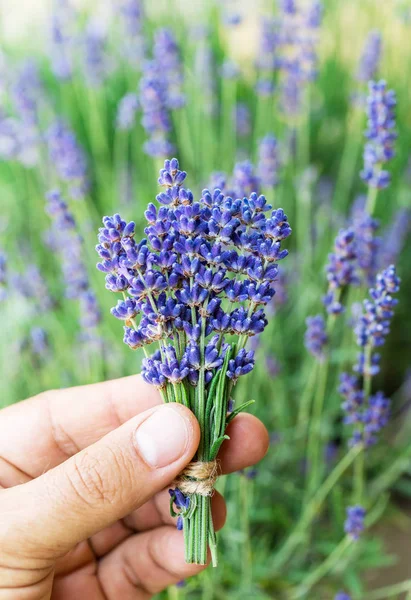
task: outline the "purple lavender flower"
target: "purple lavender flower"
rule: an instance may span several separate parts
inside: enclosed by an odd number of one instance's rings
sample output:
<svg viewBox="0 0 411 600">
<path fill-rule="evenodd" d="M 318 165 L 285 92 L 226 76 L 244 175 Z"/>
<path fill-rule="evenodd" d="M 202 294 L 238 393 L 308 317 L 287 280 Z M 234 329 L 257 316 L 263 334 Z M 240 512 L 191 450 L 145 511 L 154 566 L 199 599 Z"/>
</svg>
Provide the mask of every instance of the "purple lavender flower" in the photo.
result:
<svg viewBox="0 0 411 600">
<path fill-rule="evenodd" d="M 259 148 L 259 154 L 258 173 L 262 186 L 273 187 L 277 185 L 279 180 L 278 181 L 279 158 L 278 145 L 275 136 L 268 134 L 260 141 Z"/>
<path fill-rule="evenodd" d="M 6 296 L 7 273 L 7 262 L 6 255 L 2 252 L 0 250 L 0 301 L 4 300 Z"/>
<path fill-rule="evenodd" d="M 183 73 L 179 49 L 173 34 L 168 28 L 162 28 L 155 32 L 153 55 L 165 84 L 165 98 L 167 108 L 174 110 L 182 107 L 186 104 L 186 99 L 183 90 Z"/>
<path fill-rule="evenodd" d="M 391 179 L 389 172 L 383 169 L 384 165 L 395 156 L 394 145 L 397 135 L 395 131 L 395 116 L 396 96 L 394 91 L 388 89 L 385 81 L 382 80 L 378 82 L 370 82 L 369 87 L 369 95 L 367 99 L 367 104 L 368 126 L 365 135 L 369 141 L 366 143 L 363 156 L 364 160 L 364 167 L 361 173 L 361 177 L 369 186 L 380 189 L 388 187 Z"/>
<path fill-rule="evenodd" d="M 216 87 L 215 64 L 215 58 L 209 40 L 200 38 L 200 40 L 196 39 L 196 52 L 194 60 L 194 80 L 198 83 L 201 90 L 201 96 L 203 103 L 204 110 L 207 115 L 214 115 L 217 108 Z"/>
<path fill-rule="evenodd" d="M 84 46 L 84 64 L 86 79 L 91 86 L 98 87 L 102 85 L 111 69 L 111 62 L 106 48 L 107 42 L 107 37 L 105 32 L 99 24 L 90 21 L 86 28 L 83 42 Z"/>
<path fill-rule="evenodd" d="M 250 194 L 254 192 L 258 194 L 260 189 L 260 182 L 255 172 L 253 164 L 249 161 L 243 161 L 235 165 L 233 172 L 232 186 L 236 198 L 241 198 L 249 196 Z"/>
<path fill-rule="evenodd" d="M 379 259 L 381 244 L 381 238 L 375 235 L 379 227 L 379 222 L 371 217 L 365 210 L 360 208 L 354 212 L 352 220 L 352 225 L 356 242 L 356 251 L 359 271 L 364 282 L 369 285 L 374 281 L 379 265 Z"/>
<path fill-rule="evenodd" d="M 326 328 L 324 319 L 322 315 L 317 315 L 313 317 L 309 317 L 306 319 L 307 329 L 305 335 L 305 346 L 310 353 L 319 361 L 322 362 L 325 357 L 325 348 L 328 342 L 328 336 L 326 332 Z"/>
<path fill-rule="evenodd" d="M 268 375 L 273 379 L 277 377 L 281 371 L 281 366 L 279 362 L 275 357 L 267 355 L 265 359 L 265 366 L 267 370 Z M 251 338 L 252 341 L 255 338 Z"/>
<path fill-rule="evenodd" d="M 233 80 L 238 79 L 241 73 L 239 66 L 231 59 L 226 59 L 222 64 L 220 68 L 220 74 L 223 79 Z"/>
<path fill-rule="evenodd" d="M 249 109 L 245 103 L 237 103 L 234 109 L 234 120 L 236 125 L 237 135 L 240 137 L 245 137 L 249 135 L 251 131 L 250 113 Z"/>
<path fill-rule="evenodd" d="M 37 125 L 38 120 L 39 104 L 41 97 L 44 93 L 42 85 L 40 80 L 37 66 L 35 62 L 28 60 L 22 66 L 18 72 L 16 80 L 12 88 L 12 97 L 15 110 L 18 116 L 24 124 L 26 128 Z"/>
<path fill-rule="evenodd" d="M 410 210 L 405 208 L 399 208 L 395 214 L 392 222 L 384 232 L 380 249 L 378 260 L 381 267 L 386 267 L 391 264 L 395 264 L 402 250 L 407 239 L 407 234 L 409 233 L 411 225 L 411 219 Z"/>
<path fill-rule="evenodd" d="M 336 595 L 334 599 L 335 600 L 352 600 L 350 596 L 344 592 L 343 591 L 339 591 Z"/>
<path fill-rule="evenodd" d="M 56 121 L 49 129 L 46 136 L 50 161 L 53 165 L 62 181 L 69 184 L 70 188 L 70 195 L 75 199 L 80 199 L 86 194 L 89 187 L 89 182 L 87 176 L 87 163 L 84 151 L 77 141 L 75 134 L 61 121 Z"/>
<path fill-rule="evenodd" d="M 116 119 L 116 127 L 121 130 L 131 130 L 135 124 L 136 112 L 139 106 L 138 96 L 134 93 L 127 93 L 120 101 L 118 107 Z"/>
<path fill-rule="evenodd" d="M 318 31 L 321 24 L 322 10 L 322 2 L 315 0 L 304 9 L 293 0 L 280 0 L 280 17 L 277 29 L 278 33 L 277 40 L 277 54 L 276 65 L 280 72 L 280 107 L 287 116 L 294 117 L 301 111 L 303 94 L 307 84 L 315 79 L 317 75 L 317 55 Z"/>
<path fill-rule="evenodd" d="M 143 74 L 140 84 L 140 103 L 143 113 L 141 122 L 149 137 L 144 145 L 144 149 L 147 154 L 154 157 L 163 157 L 170 153 L 173 147 L 168 138 L 171 130 L 171 122 L 167 107 L 167 90 L 158 64 L 154 61 L 147 61 L 143 66 Z"/>
<path fill-rule="evenodd" d="M 358 253 L 354 229 L 341 229 L 337 236 L 335 241 L 334 252 L 329 255 L 329 262 L 326 268 L 328 281 L 329 285 L 327 294 L 322 300 L 329 314 L 340 314 L 344 310 L 339 298 L 342 289 L 348 285 L 357 285 L 359 281 L 358 275 L 356 270 Z"/>
<path fill-rule="evenodd" d="M 365 525 L 364 521 L 366 516 L 366 512 L 364 508 L 358 505 L 356 506 L 352 506 L 347 508 L 347 518 L 344 527 L 345 531 L 352 539 L 357 541 L 364 530 L 365 529 Z"/>
<path fill-rule="evenodd" d="M 143 4 L 141 0 L 123 0 L 120 9 L 120 13 L 122 18 L 123 40 L 123 54 L 127 59 L 130 66 L 136 70 L 140 67 L 141 60 L 143 59 L 145 50 L 145 45 L 143 33 L 143 23 L 144 17 Z"/>
<path fill-rule="evenodd" d="M 371 80 L 373 80 L 377 73 L 381 57 L 382 45 L 382 37 L 380 32 L 376 30 L 369 32 L 360 60 L 356 77 L 358 81 L 366 83 Z"/>
<path fill-rule="evenodd" d="M 257 67 L 259 75 L 256 87 L 256 93 L 262 96 L 268 96 L 274 92 L 273 75 L 276 64 L 275 55 L 278 42 L 277 21 L 272 18 L 264 17 L 261 22 L 260 42 L 257 63 Z"/>
<path fill-rule="evenodd" d="M 385 343 L 385 339 L 389 332 L 390 321 L 394 314 L 393 310 L 399 301 L 391 296 L 399 291 L 400 279 L 397 277 L 395 267 L 392 265 L 376 276 L 376 284 L 374 288 L 370 289 L 370 300 L 364 300 L 364 311 L 356 330 L 358 344 L 362 347 L 369 345 L 372 347 L 379 347 Z"/>
<path fill-rule="evenodd" d="M 374 348 L 383 345 L 386 337 L 389 332 L 390 321 L 394 315 L 393 310 L 398 301 L 391 296 L 399 290 L 400 281 L 395 272 L 395 268 L 391 266 L 377 276 L 375 287 L 370 290 L 370 300 L 365 300 L 363 314 L 357 321 L 355 327 L 357 342 L 361 349 L 357 363 L 354 367 L 359 376 L 371 378 L 379 372 L 380 355 L 372 352 Z M 377 435 L 388 422 L 390 411 L 390 400 L 384 396 L 381 391 L 366 398 L 358 376 L 342 373 L 339 391 L 344 398 L 342 407 L 345 414 L 344 423 L 354 426 L 353 435 L 350 441 L 351 446 L 361 442 L 366 446 L 371 446 L 377 442 Z"/>
<path fill-rule="evenodd" d="M 43 328 L 39 327 L 32 327 L 30 331 L 30 335 L 31 349 L 34 355 L 40 358 L 45 358 L 48 356 L 50 348 L 47 333 Z"/>
<path fill-rule="evenodd" d="M 73 35 L 71 31 L 76 16 L 73 9 L 66 0 L 55 0 L 53 10 L 51 28 L 51 48 L 50 53 L 52 70 L 57 79 L 64 81 L 71 79 L 73 72 L 73 58 L 72 54 L 73 44 Z"/>
</svg>

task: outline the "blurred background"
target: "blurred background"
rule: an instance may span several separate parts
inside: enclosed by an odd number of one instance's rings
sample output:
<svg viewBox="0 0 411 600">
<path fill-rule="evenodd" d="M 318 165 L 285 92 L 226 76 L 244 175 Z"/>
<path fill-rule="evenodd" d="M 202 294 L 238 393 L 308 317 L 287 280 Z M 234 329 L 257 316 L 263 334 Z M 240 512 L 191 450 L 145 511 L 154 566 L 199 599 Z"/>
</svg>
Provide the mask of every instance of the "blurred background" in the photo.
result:
<svg viewBox="0 0 411 600">
<path fill-rule="evenodd" d="M 125 220 L 133 219 L 143 236 L 145 207 L 158 194 L 157 173 L 164 159 L 176 155 L 187 174 L 187 184 L 198 197 L 204 187 L 216 185 L 239 194 L 261 191 L 275 207 L 284 207 L 293 228 L 288 257 L 278 281 L 267 330 L 255 343 L 256 369 L 236 388 L 236 401 L 257 400 L 251 409 L 267 424 L 272 440 L 269 456 L 255 470 L 230 476 L 219 483 L 228 500 L 229 521 L 220 538 L 221 566 L 164 594 L 170 598 L 289 598 L 321 566 L 343 534 L 345 510 L 352 489 L 349 473 L 336 485 L 293 553 L 276 569 L 284 543 L 299 522 L 304 505 L 307 470 L 306 444 L 314 394 L 323 365 L 305 348 L 306 317 L 325 313 L 322 298 L 327 289 L 326 267 L 339 228 L 355 228 L 369 191 L 361 176 L 369 78 L 384 79 L 397 96 L 395 157 L 389 162 L 390 186 L 378 192 L 368 244 L 375 260 L 368 276 L 394 262 L 403 281 L 398 304 L 375 384 L 392 400 L 391 419 L 378 445 L 369 452 L 368 475 L 375 516 L 369 535 L 300 597 L 326 600 L 343 588 L 355 598 L 411 598 L 411 585 L 390 595 L 372 596 L 372 589 L 411 579 L 408 553 L 411 537 L 410 405 L 411 401 L 410 227 L 411 195 L 411 0 L 325 0 L 309 22 L 301 17 L 320 3 L 301 0 L 293 23 L 286 20 L 293 2 L 219 0 L 87 1 L 0 0 L 0 274 L 2 341 L 0 345 L 1 403 L 5 406 L 47 389 L 82 384 L 139 372 L 142 354 L 122 344 L 122 324 L 109 314 L 117 299 L 104 288 L 104 276 L 95 269 L 97 233 L 102 217 L 119 211 Z M 352 368 L 357 351 L 352 325 L 371 284 L 366 277 L 342 295 L 346 308 L 333 333 L 324 391 L 325 400 L 320 436 L 321 482 L 345 455 L 349 433 L 344 425 L 338 383 L 340 372 Z M 147 126 L 147 103 L 159 101 L 147 93 L 168 80 L 168 96 L 153 126 Z M 59 188 L 69 224 L 62 234 L 55 226 L 55 206 L 47 194 Z M 275 136 L 276 152 L 268 157 L 270 180 L 261 144 L 266 135 Z M 148 86 L 147 60 L 159 60 L 162 76 Z M 159 48 L 158 30 L 170 31 L 165 48 Z M 279 42 L 282 21 L 290 37 Z"/>
</svg>

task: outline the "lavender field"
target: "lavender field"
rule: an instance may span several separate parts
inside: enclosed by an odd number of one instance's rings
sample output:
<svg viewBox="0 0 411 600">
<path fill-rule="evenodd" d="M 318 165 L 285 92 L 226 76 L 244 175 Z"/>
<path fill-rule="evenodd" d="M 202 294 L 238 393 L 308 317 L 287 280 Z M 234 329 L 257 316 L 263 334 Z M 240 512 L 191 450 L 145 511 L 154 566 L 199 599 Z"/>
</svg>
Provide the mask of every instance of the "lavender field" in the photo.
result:
<svg viewBox="0 0 411 600">
<path fill-rule="evenodd" d="M 176 599 L 378 600 L 411 598 L 411 569 L 394 582 L 391 575 L 404 550 L 392 538 L 388 544 L 384 532 L 394 526 L 411 541 L 409 502 L 411 495 L 411 318 L 409 314 L 411 242 L 411 3 L 407 0 L 261 0 L 252 3 L 229 0 L 180 1 L 109 0 L 94 4 L 55 0 L 33 9 L 16 0 L 12 8 L 3 5 L 0 57 L 0 308 L 2 331 L 0 358 L 2 408 L 48 390 L 83 385 L 139 373 L 156 388 L 163 401 L 180 403 L 195 412 L 202 434 L 195 461 L 170 490 L 171 511 L 185 541 L 186 562 L 204 564 L 210 547 L 213 566 L 160 592 L 154 597 Z M 243 409 L 257 416 L 269 430 L 270 444 L 266 457 L 257 465 L 217 479 L 220 449 L 230 443 L 225 428 Z M 215 535 L 210 505 L 214 487 L 225 497 L 228 511 L 226 526 Z"/>
</svg>

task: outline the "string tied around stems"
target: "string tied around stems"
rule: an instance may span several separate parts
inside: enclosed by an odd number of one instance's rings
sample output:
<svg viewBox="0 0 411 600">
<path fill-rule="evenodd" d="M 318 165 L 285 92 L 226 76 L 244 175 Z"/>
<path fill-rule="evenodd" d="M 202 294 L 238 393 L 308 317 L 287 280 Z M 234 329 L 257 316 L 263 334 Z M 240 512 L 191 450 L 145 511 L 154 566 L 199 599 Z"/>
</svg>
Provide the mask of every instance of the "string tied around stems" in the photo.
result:
<svg viewBox="0 0 411 600">
<path fill-rule="evenodd" d="M 193 461 L 183 470 L 173 484 L 176 487 L 185 495 L 197 494 L 203 496 L 210 496 L 213 494 L 216 481 L 218 477 L 218 460 L 204 462 L 200 461 Z"/>
</svg>

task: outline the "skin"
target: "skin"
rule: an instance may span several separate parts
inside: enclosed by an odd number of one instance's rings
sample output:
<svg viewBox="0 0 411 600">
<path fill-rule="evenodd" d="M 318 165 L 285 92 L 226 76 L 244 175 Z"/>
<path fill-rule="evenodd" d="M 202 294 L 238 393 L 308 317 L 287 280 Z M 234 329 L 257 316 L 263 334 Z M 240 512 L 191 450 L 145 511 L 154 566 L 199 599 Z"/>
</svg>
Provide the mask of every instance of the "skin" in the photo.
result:
<svg viewBox="0 0 411 600">
<path fill-rule="evenodd" d="M 44 393 L 0 411 L 0 600 L 70 600 L 74 598 L 92 600 L 145 600 L 170 585 L 200 572 L 204 567 L 185 564 L 183 537 L 169 513 L 168 486 L 194 456 L 199 440 L 199 426 L 192 413 L 180 405 L 162 405 L 157 391 L 137 376 L 97 384 Z M 183 452 L 167 466 L 153 466 L 145 461 L 135 440 L 140 427 L 155 411 L 178 411 L 184 418 L 188 433 Z M 234 419 L 227 432 L 231 439 L 223 445 L 219 457 L 222 473 L 229 473 L 256 464 L 267 452 L 269 441 L 267 432 L 261 421 L 244 413 Z M 216 492 L 212 498 L 213 518 L 217 531 L 224 525 L 226 514 L 224 499 Z"/>
</svg>

